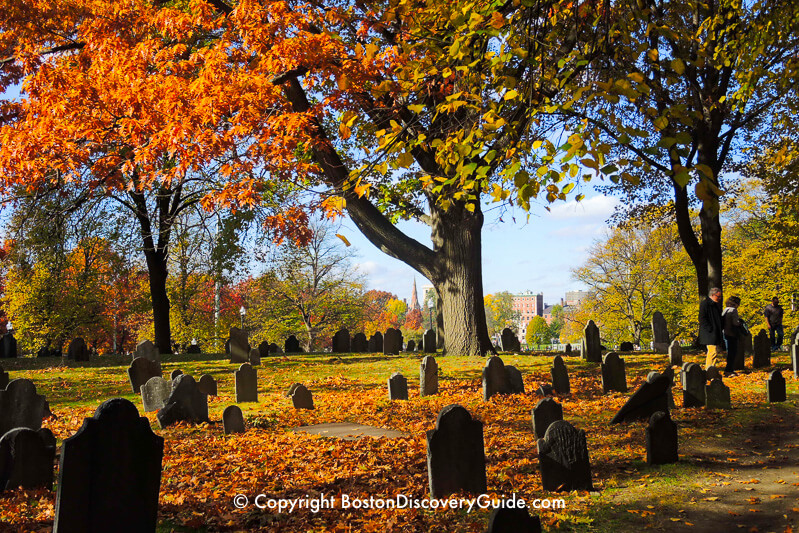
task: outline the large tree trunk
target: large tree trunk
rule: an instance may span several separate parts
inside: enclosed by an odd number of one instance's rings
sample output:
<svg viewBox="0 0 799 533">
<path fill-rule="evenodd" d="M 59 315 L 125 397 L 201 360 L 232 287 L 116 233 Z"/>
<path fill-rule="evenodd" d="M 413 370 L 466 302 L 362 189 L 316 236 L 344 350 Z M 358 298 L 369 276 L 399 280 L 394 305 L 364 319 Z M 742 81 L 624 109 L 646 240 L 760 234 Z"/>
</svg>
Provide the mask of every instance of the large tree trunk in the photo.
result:
<svg viewBox="0 0 799 533">
<path fill-rule="evenodd" d="M 145 249 L 145 256 L 148 268 L 150 293 L 153 310 L 154 342 L 159 349 L 159 353 L 171 353 L 171 338 L 170 305 L 166 285 L 168 274 L 166 258 L 157 251 Z"/>
</svg>

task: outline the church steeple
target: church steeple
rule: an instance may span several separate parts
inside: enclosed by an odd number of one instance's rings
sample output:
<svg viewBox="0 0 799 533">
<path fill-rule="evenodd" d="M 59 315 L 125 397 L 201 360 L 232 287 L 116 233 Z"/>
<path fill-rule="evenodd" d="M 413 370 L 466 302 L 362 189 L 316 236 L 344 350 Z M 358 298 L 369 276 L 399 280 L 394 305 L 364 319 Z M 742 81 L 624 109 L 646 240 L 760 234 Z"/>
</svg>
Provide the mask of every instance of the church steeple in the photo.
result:
<svg viewBox="0 0 799 533">
<path fill-rule="evenodd" d="M 409 308 L 411 311 L 416 310 L 421 310 L 421 307 L 418 301 L 417 292 L 416 282 L 414 276 L 412 294 Z"/>
</svg>

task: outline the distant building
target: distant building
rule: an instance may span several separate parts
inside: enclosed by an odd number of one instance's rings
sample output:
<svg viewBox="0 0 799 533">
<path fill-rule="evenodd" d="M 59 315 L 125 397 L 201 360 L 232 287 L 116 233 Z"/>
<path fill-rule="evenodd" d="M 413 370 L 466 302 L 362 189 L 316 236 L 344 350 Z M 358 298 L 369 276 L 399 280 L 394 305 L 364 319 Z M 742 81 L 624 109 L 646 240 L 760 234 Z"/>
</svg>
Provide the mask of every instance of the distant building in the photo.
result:
<svg viewBox="0 0 799 533">
<path fill-rule="evenodd" d="M 590 291 L 577 290 L 575 291 L 567 291 L 564 299 L 563 305 L 569 307 L 575 307 L 577 306 L 590 295 Z"/>
<path fill-rule="evenodd" d="M 534 294 L 530 290 L 522 293 L 512 295 L 512 310 L 519 313 L 519 337 L 524 340 L 528 323 L 536 316 L 543 316 L 544 308 L 543 293 Z"/>
<path fill-rule="evenodd" d="M 418 310 L 422 310 L 418 300 L 417 293 L 417 289 L 415 279 L 414 277 L 412 293 L 410 304 L 409 311 Z"/>
</svg>

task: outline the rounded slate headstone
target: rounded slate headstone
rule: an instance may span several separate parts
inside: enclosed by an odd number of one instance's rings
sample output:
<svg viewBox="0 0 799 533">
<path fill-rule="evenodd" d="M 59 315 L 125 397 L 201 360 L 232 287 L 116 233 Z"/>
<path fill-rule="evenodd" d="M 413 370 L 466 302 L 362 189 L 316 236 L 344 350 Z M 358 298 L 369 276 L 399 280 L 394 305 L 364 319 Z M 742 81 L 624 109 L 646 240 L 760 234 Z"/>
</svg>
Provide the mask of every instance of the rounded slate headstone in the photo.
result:
<svg viewBox="0 0 799 533">
<path fill-rule="evenodd" d="M 534 431 L 536 438 L 543 438 L 548 427 L 554 422 L 559 420 L 563 420 L 563 410 L 561 405 L 552 397 L 547 397 L 540 400 L 531 412 Z"/>
<path fill-rule="evenodd" d="M 653 339 L 653 350 L 657 353 L 666 353 L 669 347 L 669 337 L 668 326 L 664 316 L 660 311 L 655 311 L 652 316 L 651 320 L 651 324 Z"/>
<path fill-rule="evenodd" d="M 440 498 L 463 491 L 475 494 L 483 494 L 487 491 L 486 468 L 483 434 L 483 423 L 473 419 L 469 412 L 460 405 L 454 404 L 443 407 L 437 419 L 436 428 L 427 432 L 427 463 L 431 497 Z"/>
<path fill-rule="evenodd" d="M 654 412 L 661 411 L 668 412 L 669 408 L 668 394 L 673 382 L 673 377 L 671 373 L 664 372 L 663 374 L 651 373 L 649 378 L 634 392 L 611 420 L 611 424 L 626 422 L 641 419 L 649 419 Z"/>
<path fill-rule="evenodd" d="M 173 380 L 177 378 L 178 376 L 183 374 L 182 370 L 178 369 L 176 369 L 172 371 L 170 375 L 170 380 Z"/>
<path fill-rule="evenodd" d="M 293 405 L 295 409 L 308 409 L 313 410 L 314 406 L 312 394 L 305 386 L 298 383 L 296 387 L 292 386 L 291 397 Z"/>
<path fill-rule="evenodd" d="M 520 371 L 514 366 L 510 365 L 505 365 L 505 371 L 508 379 L 509 389 L 509 393 L 514 394 L 521 394 L 525 393 L 523 377 Z"/>
<path fill-rule="evenodd" d="M 593 320 L 590 320 L 584 329 L 582 356 L 586 361 L 592 362 L 601 363 L 602 359 L 601 354 L 601 349 L 600 332 Z"/>
<path fill-rule="evenodd" d="M 129 380 L 134 393 L 140 393 L 141 387 L 151 378 L 157 376 L 161 376 L 161 364 L 145 357 L 135 357 L 128 369 Z"/>
<path fill-rule="evenodd" d="M 332 353 L 351 353 L 351 340 L 349 332 L 346 328 L 342 328 L 335 333 L 332 340 Z"/>
<path fill-rule="evenodd" d="M 428 355 L 423 358 L 420 367 L 420 396 L 428 396 L 438 394 L 438 366 L 434 357 Z"/>
<path fill-rule="evenodd" d="M 234 372 L 235 380 L 236 403 L 249 402 L 257 402 L 257 372 L 249 363 L 245 363 L 240 366 L 238 370 Z"/>
<path fill-rule="evenodd" d="M 423 338 L 423 348 L 425 353 L 431 353 L 435 354 L 436 352 L 437 341 L 436 340 L 436 330 L 432 329 L 429 329 L 425 331 Z"/>
<path fill-rule="evenodd" d="M 384 341 L 382 332 L 376 332 L 370 337 L 368 345 L 368 351 L 371 353 L 383 353 Z"/>
<path fill-rule="evenodd" d="M 774 370 L 769 375 L 767 382 L 767 402 L 782 402 L 787 401 L 786 388 L 786 382 L 782 375 L 780 370 Z"/>
<path fill-rule="evenodd" d="M 232 405 L 225 408 L 222 415 L 223 421 L 224 434 L 245 433 L 245 428 L 243 414 L 240 408 L 236 405 Z"/>
<path fill-rule="evenodd" d="M 393 328 L 389 328 L 385 333 L 383 337 L 383 351 L 384 355 L 398 355 L 402 350 L 402 333 L 397 329 Z"/>
<path fill-rule="evenodd" d="M 406 347 L 406 351 L 408 352 L 412 352 L 416 351 L 416 344 L 414 340 L 409 340 Z"/>
<path fill-rule="evenodd" d="M 141 388 L 142 403 L 144 412 L 150 412 L 157 411 L 163 408 L 171 392 L 171 381 L 167 381 L 158 375 L 149 379 Z"/>
<path fill-rule="evenodd" d="M 706 380 L 711 381 L 715 379 L 721 379 L 722 375 L 719 369 L 712 365 L 705 370 L 705 376 Z"/>
<path fill-rule="evenodd" d="M 616 352 L 611 352 L 602 357 L 601 370 L 601 379 L 604 394 L 611 391 L 622 392 L 627 392 L 626 372 L 624 359 L 619 356 Z"/>
<path fill-rule="evenodd" d="M 489 518 L 487 533 L 542 533 L 540 518 L 529 514 L 528 508 L 512 508 L 500 507 L 493 510 Z"/>
<path fill-rule="evenodd" d="M 394 372 L 388 380 L 388 392 L 389 400 L 408 400 L 408 390 L 406 378 L 399 372 Z"/>
<path fill-rule="evenodd" d="M 292 334 L 285 340 L 284 345 L 284 352 L 288 354 L 289 353 L 300 353 L 301 351 L 300 343 L 296 336 Z"/>
<path fill-rule="evenodd" d="M 511 388 L 508 377 L 504 364 L 501 358 L 497 356 L 490 356 L 482 372 L 483 396 L 483 400 L 488 401 L 494 394 L 508 394 Z"/>
<path fill-rule="evenodd" d="M 260 366 L 261 362 L 260 351 L 254 348 L 250 350 L 249 357 L 249 363 L 253 366 Z"/>
<path fill-rule="evenodd" d="M 151 361 L 156 362 L 160 364 L 160 351 L 151 340 L 146 340 L 137 344 L 135 351 L 134 359 L 141 357 L 148 359 Z"/>
<path fill-rule="evenodd" d="M 712 380 L 705 388 L 706 403 L 705 406 L 709 409 L 731 409 L 730 390 L 723 382 L 720 378 Z"/>
<path fill-rule="evenodd" d="M 683 408 L 700 407 L 705 406 L 705 393 L 706 375 L 701 366 L 695 363 L 686 363 L 683 367 L 681 379 L 683 390 Z"/>
<path fill-rule="evenodd" d="M 552 386 L 560 395 L 570 394 L 570 383 L 567 369 L 562 357 L 558 355 L 553 358 L 553 364 L 551 370 Z"/>
<path fill-rule="evenodd" d="M 16 428 L 10 430 L 0 437 L 0 492 L 21 487 L 25 489 L 45 488 L 52 491 L 55 454 L 56 448 L 56 439 L 49 429 L 34 430 L 27 428 Z"/>
<path fill-rule="evenodd" d="M 753 338 L 753 358 L 752 367 L 755 368 L 767 367 L 771 365 L 771 342 L 768 334 L 764 329 L 760 329 L 757 335 Z"/>
<path fill-rule="evenodd" d="M 258 346 L 258 350 L 261 358 L 265 358 L 269 357 L 270 353 L 270 344 L 266 341 L 262 341 Z"/>
<path fill-rule="evenodd" d="M 562 420 L 551 423 L 543 438 L 538 440 L 537 444 L 542 483 L 544 490 L 552 491 L 593 490 L 587 444 L 584 430 L 578 430 L 567 421 Z"/>
<path fill-rule="evenodd" d="M 681 346 L 678 340 L 674 338 L 674 341 L 670 344 L 669 349 L 669 358 L 671 366 L 683 366 L 682 350 Z"/>
<path fill-rule="evenodd" d="M 514 332 L 509 328 L 504 328 L 501 333 L 501 341 L 502 351 L 509 352 L 515 352 L 520 350 L 520 342 L 518 338 Z"/>
<path fill-rule="evenodd" d="M 649 423 L 646 429 L 646 440 L 647 464 L 654 465 L 674 463 L 678 461 L 678 440 L 677 425 L 671 419 L 667 412 L 660 411 L 653 414 L 650 418 Z"/>
<path fill-rule="evenodd" d="M 12 332 L 8 332 L 0 338 L 0 358 L 17 358 L 19 354 L 18 351 L 17 342 Z"/>
<path fill-rule="evenodd" d="M 200 391 L 208 396 L 218 396 L 218 385 L 216 380 L 212 376 L 208 374 L 203 374 L 198 382 L 198 387 Z"/>
<path fill-rule="evenodd" d="M 351 347 L 352 353 L 367 353 L 369 350 L 369 342 L 364 333 L 361 332 L 354 335 L 352 339 Z"/>
<path fill-rule="evenodd" d="M 172 390 L 163 409 L 158 411 L 157 418 L 162 429 L 180 421 L 195 423 L 209 422 L 207 396 L 200 391 L 194 378 L 189 375 L 184 374 L 177 377 L 172 383 Z"/>
<path fill-rule="evenodd" d="M 229 355 L 231 363 L 245 363 L 249 361 L 249 357 L 250 349 L 247 330 L 244 330 L 237 327 L 231 327 L 229 330 Z"/>
<path fill-rule="evenodd" d="M 67 353 L 67 358 L 76 361 L 88 361 L 90 360 L 88 348 L 84 339 L 80 337 L 76 337 L 69 343 Z"/>
<path fill-rule="evenodd" d="M 275 343 L 270 343 L 269 346 L 268 353 L 274 355 L 282 354 L 283 353 L 281 348 Z"/>
<path fill-rule="evenodd" d="M 625 341 L 620 344 L 619 349 L 619 350 L 623 352 L 627 352 L 634 351 L 634 346 L 632 342 L 628 341 Z"/>
<path fill-rule="evenodd" d="M 0 390 L 0 436 L 10 430 L 21 427 L 37 430 L 41 428 L 43 419 L 46 413 L 46 401 L 44 396 L 38 394 L 35 384 L 31 380 L 25 379 L 13 379 L 4 390 Z"/>
</svg>

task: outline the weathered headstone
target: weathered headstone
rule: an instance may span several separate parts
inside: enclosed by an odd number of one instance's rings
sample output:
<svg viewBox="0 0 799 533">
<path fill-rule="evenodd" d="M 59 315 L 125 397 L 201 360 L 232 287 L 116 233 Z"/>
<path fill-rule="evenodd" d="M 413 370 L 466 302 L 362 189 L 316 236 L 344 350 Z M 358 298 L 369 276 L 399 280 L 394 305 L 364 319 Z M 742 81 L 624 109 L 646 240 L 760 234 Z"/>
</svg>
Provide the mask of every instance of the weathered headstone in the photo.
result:
<svg viewBox="0 0 799 533">
<path fill-rule="evenodd" d="M 502 350 L 506 352 L 516 352 L 520 350 L 520 342 L 516 334 L 509 328 L 504 328 L 501 333 L 501 338 Z"/>
<path fill-rule="evenodd" d="M 2 390 L 6 388 L 10 380 L 10 378 L 9 373 L 4 370 L 2 366 L 0 366 L 0 390 Z"/>
<path fill-rule="evenodd" d="M 670 381 L 670 383 L 666 390 L 666 394 L 668 401 L 668 408 L 671 409 L 677 408 L 673 398 L 672 388 L 674 375 L 673 371 L 671 367 L 667 367 L 665 373 Z M 656 371 L 651 371 L 647 376 L 647 381 L 652 384 L 661 374 Z"/>
<path fill-rule="evenodd" d="M 439 413 L 436 424 L 436 428 L 427 432 L 427 462 L 430 491 L 432 497 L 441 498 L 457 492 L 463 491 L 474 494 L 483 494 L 487 491 L 486 468 L 483 435 L 483 423 L 473 419 L 469 412 L 459 404 L 445 406 Z"/>
<path fill-rule="evenodd" d="M 0 492 L 20 487 L 24 489 L 45 488 L 52 491 L 55 454 L 56 448 L 56 440 L 52 432 L 45 428 L 37 430 L 20 427 L 9 431 L 0 437 Z"/>
<path fill-rule="evenodd" d="M 667 353 L 669 346 L 669 337 L 668 326 L 663 314 L 659 311 L 655 311 L 652 316 L 651 323 L 653 338 L 653 350 L 657 353 Z"/>
<path fill-rule="evenodd" d="M 739 338 L 739 352 L 745 356 L 749 355 L 753 355 L 753 336 L 750 332 L 742 334 Z"/>
<path fill-rule="evenodd" d="M 76 361 L 88 361 L 90 360 L 88 348 L 84 339 L 80 337 L 76 337 L 69 343 L 67 353 L 67 358 Z"/>
<path fill-rule="evenodd" d="M 244 363 L 234 372 L 235 380 L 236 403 L 249 402 L 257 402 L 257 371 L 248 363 Z"/>
<path fill-rule="evenodd" d="M 18 353 L 17 342 L 12 332 L 8 332 L 4 334 L 0 340 L 0 357 L 7 358 L 17 358 L 19 354 Z"/>
<path fill-rule="evenodd" d="M 567 343 L 564 348 L 564 351 L 567 356 L 571 355 L 572 351 L 572 345 L 569 343 Z"/>
<path fill-rule="evenodd" d="M 314 406 L 312 394 L 303 384 L 297 384 L 292 386 L 293 391 L 290 388 L 290 395 L 295 409 L 314 409 Z"/>
<path fill-rule="evenodd" d="M 592 362 L 601 363 L 601 346 L 599 330 L 593 320 L 590 320 L 584 329 L 584 333 L 582 351 L 582 357 L 587 361 Z"/>
<path fill-rule="evenodd" d="M 674 340 L 669 347 L 669 360 L 671 366 L 677 366 L 681 367 L 683 363 L 682 353 L 682 349 L 680 344 L 678 340 L 674 338 Z"/>
<path fill-rule="evenodd" d="M 412 352 L 416 351 L 416 344 L 414 340 L 409 340 L 406 347 L 406 351 L 408 352 Z"/>
<path fill-rule="evenodd" d="M 620 351 L 625 352 L 634 351 L 634 346 L 632 342 L 628 341 L 625 341 L 620 344 L 619 349 Z"/>
<path fill-rule="evenodd" d="M 641 419 L 648 419 L 654 413 L 658 411 L 664 411 L 668 412 L 669 408 L 668 395 L 668 391 L 672 384 L 672 375 L 666 373 L 653 376 L 651 380 L 647 380 L 639 387 L 610 421 L 611 424 L 626 422 Z"/>
<path fill-rule="evenodd" d="M 705 392 L 706 374 L 699 364 L 693 363 L 686 363 L 683 367 L 681 376 L 681 380 L 683 391 L 683 408 L 697 407 L 701 407 L 705 405 Z"/>
<path fill-rule="evenodd" d="M 151 340 L 146 340 L 138 343 L 134 353 L 134 359 L 141 357 L 160 364 L 161 357 L 160 356 L 160 351 Z"/>
<path fill-rule="evenodd" d="M 535 435 L 537 439 L 543 438 L 548 427 L 554 422 L 559 420 L 563 420 L 563 410 L 561 405 L 553 397 L 547 397 L 538 401 L 532 412 L 532 421 Z"/>
<path fill-rule="evenodd" d="M 250 365 L 255 366 L 260 366 L 261 363 L 260 352 L 258 349 L 251 349 L 249 355 L 249 361 Z"/>
<path fill-rule="evenodd" d="M 786 382 L 779 370 L 774 370 L 769 374 L 769 378 L 767 380 L 767 402 L 783 402 L 787 400 L 786 389 Z"/>
<path fill-rule="evenodd" d="M 716 366 L 712 365 L 705 370 L 705 377 L 706 381 L 710 381 L 714 379 L 721 379 L 722 377 L 721 372 Z"/>
<path fill-rule="evenodd" d="M 438 394 L 438 366 L 434 356 L 425 356 L 422 361 L 420 367 L 420 396 L 428 396 Z"/>
<path fill-rule="evenodd" d="M 243 414 L 240 408 L 236 405 L 229 405 L 222 413 L 224 434 L 245 433 L 245 428 Z"/>
<path fill-rule="evenodd" d="M 195 380 L 192 376 L 183 374 L 177 377 L 172 383 L 172 390 L 163 408 L 158 411 L 156 416 L 162 429 L 180 421 L 196 423 L 209 422 L 207 396 L 200 391 Z"/>
<path fill-rule="evenodd" d="M 182 370 L 178 369 L 176 369 L 172 371 L 170 375 L 170 380 L 173 380 L 177 378 L 177 376 L 181 375 L 183 374 Z"/>
<path fill-rule="evenodd" d="M 731 409 L 730 393 L 730 389 L 725 385 L 721 379 L 717 378 L 712 380 L 705 388 L 706 404 L 706 408 L 711 409 Z"/>
<path fill-rule="evenodd" d="M 351 340 L 349 332 L 347 329 L 343 328 L 336 332 L 332 340 L 332 353 L 351 353 Z"/>
<path fill-rule="evenodd" d="M 530 515 L 527 507 L 523 508 L 497 507 L 493 510 L 489 518 L 487 533 L 542 533 L 540 517 Z"/>
<path fill-rule="evenodd" d="M 166 381 L 160 376 L 156 376 L 149 379 L 145 384 L 141 386 L 141 392 L 143 411 L 148 412 L 158 411 L 164 407 L 171 392 L 171 381 Z"/>
<path fill-rule="evenodd" d="M 436 330 L 432 329 L 429 329 L 425 331 L 423 339 L 423 348 L 425 353 L 436 353 Z"/>
<path fill-rule="evenodd" d="M 770 356 L 771 352 L 771 347 L 769 335 L 764 329 L 760 329 L 760 330 L 753 340 L 753 358 L 752 369 L 771 366 Z"/>
<path fill-rule="evenodd" d="M 370 338 L 368 344 L 368 351 L 371 353 L 383 353 L 383 334 L 378 331 L 373 334 Z"/>
<path fill-rule="evenodd" d="M 537 394 L 543 397 L 554 396 L 555 392 L 554 388 L 549 384 L 541 384 L 536 393 Z"/>
<path fill-rule="evenodd" d="M 293 383 L 289 388 L 286 395 L 287 397 L 291 397 L 296 389 L 302 385 L 301 383 Z"/>
<path fill-rule="evenodd" d="M 271 343 L 268 347 L 268 353 L 272 355 L 276 355 L 281 354 L 283 353 L 282 349 L 275 343 Z"/>
<path fill-rule="evenodd" d="M 601 378 L 603 393 L 612 391 L 623 392 L 627 392 L 627 388 L 625 364 L 624 360 L 615 352 L 610 352 L 604 356 L 601 365 Z"/>
<path fill-rule="evenodd" d="M 402 346 L 402 337 L 400 331 L 394 328 L 388 328 L 383 337 L 383 351 L 384 355 L 397 355 L 400 353 Z"/>
<path fill-rule="evenodd" d="M 231 327 L 229 331 L 229 359 L 231 363 L 245 363 L 249 361 L 250 347 L 248 337 L 248 331 L 235 327 Z"/>
<path fill-rule="evenodd" d="M 369 342 L 364 332 L 359 332 L 353 336 L 352 340 L 351 347 L 353 353 L 365 353 L 369 352 Z"/>
<path fill-rule="evenodd" d="M 486 363 L 482 373 L 483 397 L 484 401 L 488 401 L 494 394 L 508 394 L 510 391 L 510 385 L 508 377 L 503 361 L 497 356 L 491 356 Z"/>
<path fill-rule="evenodd" d="M 203 352 L 202 351 L 199 345 L 193 342 L 186 349 L 186 353 L 189 354 L 200 354 Z"/>
<path fill-rule="evenodd" d="M 258 350 L 261 358 L 268 358 L 270 354 L 270 345 L 271 344 L 266 341 L 262 341 L 258 346 Z"/>
<path fill-rule="evenodd" d="M 406 378 L 399 372 L 394 372 L 388 380 L 388 394 L 390 400 L 408 400 L 408 390 Z"/>
<path fill-rule="evenodd" d="M 144 357 L 135 357 L 128 369 L 129 380 L 134 393 L 140 393 L 141 387 L 151 378 L 157 376 L 161 376 L 161 368 L 160 363 Z"/>
<path fill-rule="evenodd" d="M 551 491 L 593 490 L 587 444 L 584 430 L 578 430 L 567 421 L 559 420 L 549 425 L 544 437 L 538 440 L 537 444 L 543 489 Z"/>
<path fill-rule="evenodd" d="M 4 390 L 0 390 L 0 436 L 10 430 L 19 427 L 24 427 L 35 430 L 40 429 L 44 418 L 46 401 L 44 396 L 37 394 L 36 386 L 30 379 L 13 379 Z"/>
<path fill-rule="evenodd" d="M 200 378 L 198 382 L 199 391 L 208 396 L 218 396 L 218 385 L 216 380 L 212 376 L 208 374 L 203 374 Z"/>
<path fill-rule="evenodd" d="M 523 377 L 520 371 L 514 366 L 506 365 L 505 370 L 508 378 L 509 390 L 510 394 L 523 394 L 525 391 L 524 386 Z"/>
<path fill-rule="evenodd" d="M 555 355 L 551 369 L 552 386 L 559 394 L 564 395 L 570 393 L 570 383 L 567 369 L 562 357 L 559 355 Z"/>
<path fill-rule="evenodd" d="M 122 532 L 152 532 L 156 531 L 164 439 L 153 433 L 147 418 L 140 416 L 133 403 L 121 398 L 114 398 L 101 404 L 92 418 L 86 419 L 78 432 L 64 441 L 61 452 L 57 494 L 56 499 L 54 533 L 117 531 Z"/>
<path fill-rule="evenodd" d="M 301 351 L 300 343 L 296 336 L 292 334 L 288 337 L 284 343 L 284 353 L 300 353 Z"/>
<path fill-rule="evenodd" d="M 671 419 L 668 412 L 658 411 L 651 416 L 649 423 L 646 429 L 646 441 L 647 465 L 654 465 L 674 463 L 678 461 L 678 440 L 677 425 Z"/>
</svg>

